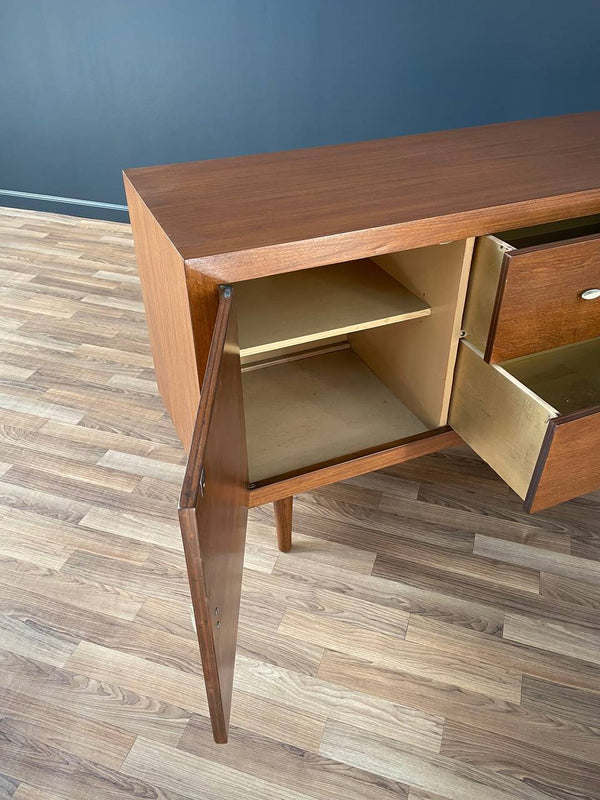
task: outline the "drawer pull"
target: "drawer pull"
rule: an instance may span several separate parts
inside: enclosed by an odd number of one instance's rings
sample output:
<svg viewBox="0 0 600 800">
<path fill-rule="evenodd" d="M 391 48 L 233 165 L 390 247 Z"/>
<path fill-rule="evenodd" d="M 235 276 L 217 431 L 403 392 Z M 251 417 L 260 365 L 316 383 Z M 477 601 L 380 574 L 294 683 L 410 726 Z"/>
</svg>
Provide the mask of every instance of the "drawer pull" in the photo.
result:
<svg viewBox="0 0 600 800">
<path fill-rule="evenodd" d="M 594 289 L 589 289 L 585 291 L 581 294 L 581 298 L 585 300 L 591 300 L 595 299 L 600 298 L 600 289 L 596 288 L 592 288 Z"/>
</svg>

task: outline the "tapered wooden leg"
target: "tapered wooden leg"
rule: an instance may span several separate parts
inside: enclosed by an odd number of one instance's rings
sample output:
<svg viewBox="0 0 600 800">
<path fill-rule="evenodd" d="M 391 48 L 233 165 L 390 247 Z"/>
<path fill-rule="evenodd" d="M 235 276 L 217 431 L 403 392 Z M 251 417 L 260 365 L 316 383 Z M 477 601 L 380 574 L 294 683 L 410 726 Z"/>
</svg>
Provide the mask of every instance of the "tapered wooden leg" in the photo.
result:
<svg viewBox="0 0 600 800">
<path fill-rule="evenodd" d="M 292 523 L 293 501 L 293 496 L 274 501 L 274 507 L 277 535 L 278 547 L 281 552 L 289 552 L 292 545 Z"/>
</svg>

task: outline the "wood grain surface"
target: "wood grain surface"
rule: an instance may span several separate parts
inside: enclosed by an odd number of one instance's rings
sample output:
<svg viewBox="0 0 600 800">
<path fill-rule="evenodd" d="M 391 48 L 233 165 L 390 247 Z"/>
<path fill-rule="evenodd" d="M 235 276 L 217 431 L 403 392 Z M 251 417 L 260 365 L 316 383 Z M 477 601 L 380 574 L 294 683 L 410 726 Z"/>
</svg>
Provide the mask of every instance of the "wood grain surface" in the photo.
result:
<svg viewBox="0 0 600 800">
<path fill-rule="evenodd" d="M 21 800 L 218 799 L 321 800 L 534 800 L 598 798 L 600 751 L 600 555 L 599 496 L 592 494 L 530 517 L 514 494 L 468 448 L 461 446 L 313 490 L 295 498 L 292 552 L 279 553 L 271 506 L 250 510 L 229 745 L 214 744 L 190 608 L 189 592 L 176 508 L 186 458 L 157 392 L 128 226 L 7 209 L 0 214 L 0 525 L 0 797 Z"/>
<path fill-rule="evenodd" d="M 584 300 L 581 295 L 588 289 L 600 288 L 600 236 L 595 235 L 562 242 L 515 250 L 505 254 L 485 355 L 486 361 L 494 363 L 591 339 L 600 336 L 600 303 L 596 300 Z"/>
<path fill-rule="evenodd" d="M 240 360 L 234 298 L 231 287 L 220 287 L 218 312 L 185 475 L 179 503 L 179 516 L 197 633 L 215 741 L 226 743 L 230 714 L 248 510 L 247 500 L 248 472 Z"/>
<path fill-rule="evenodd" d="M 165 235 L 131 184 L 125 178 L 125 183 L 130 215 L 134 231 L 138 270 L 142 280 L 146 316 L 157 379 L 162 399 L 166 405 L 184 446 L 190 446 L 206 357 L 210 340 L 206 341 L 197 363 L 194 333 L 189 305 L 185 265 L 180 255 Z"/>
<path fill-rule="evenodd" d="M 526 501 L 526 507 L 533 512 L 552 506 L 576 495 L 597 490 L 600 484 L 600 407 L 596 407 L 595 411 L 577 413 L 558 418 L 549 423 L 548 430 Z"/>
<path fill-rule="evenodd" d="M 283 552 L 289 552 L 292 545 L 293 498 L 293 497 L 279 499 L 273 503 L 278 545 L 279 550 Z"/>
<path fill-rule="evenodd" d="M 596 213 L 600 199 L 600 112 L 593 112 L 279 153 L 125 170 L 128 178 L 182 257 L 193 267 L 219 281 L 230 282 L 478 235 L 513 227 Z"/>
</svg>

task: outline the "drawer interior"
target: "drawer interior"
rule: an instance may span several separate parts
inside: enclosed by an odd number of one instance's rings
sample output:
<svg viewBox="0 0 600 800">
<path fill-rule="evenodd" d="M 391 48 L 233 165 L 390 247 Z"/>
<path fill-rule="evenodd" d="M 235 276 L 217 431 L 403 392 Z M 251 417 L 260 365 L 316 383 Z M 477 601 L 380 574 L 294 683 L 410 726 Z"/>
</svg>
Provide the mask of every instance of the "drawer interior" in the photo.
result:
<svg viewBox="0 0 600 800">
<path fill-rule="evenodd" d="M 600 406 L 600 338 L 587 341 L 504 362 L 501 366 L 509 373 L 555 409 L 559 414 L 564 415 Z"/>
<path fill-rule="evenodd" d="M 287 273 L 241 282 L 236 287 L 240 349 L 242 357 L 255 355 L 375 327 L 426 316 L 432 312 L 430 306 L 370 259 L 353 261 Z"/>
<path fill-rule="evenodd" d="M 550 419 L 600 406 L 600 338 L 508 361 L 493 366 L 483 361 L 483 354 L 467 341 L 461 343 L 455 378 L 449 424 L 524 500 L 529 489 Z"/>
<path fill-rule="evenodd" d="M 350 456 L 394 445 L 447 424 L 448 405 L 472 251 L 473 239 L 396 253 L 370 260 L 309 270 L 236 284 L 250 483 L 266 482 Z"/>
<path fill-rule="evenodd" d="M 552 222 L 541 225 L 513 229 L 493 234 L 496 238 L 516 248 L 522 248 L 562 241 L 567 241 L 571 239 L 600 233 L 600 214 Z"/>
</svg>

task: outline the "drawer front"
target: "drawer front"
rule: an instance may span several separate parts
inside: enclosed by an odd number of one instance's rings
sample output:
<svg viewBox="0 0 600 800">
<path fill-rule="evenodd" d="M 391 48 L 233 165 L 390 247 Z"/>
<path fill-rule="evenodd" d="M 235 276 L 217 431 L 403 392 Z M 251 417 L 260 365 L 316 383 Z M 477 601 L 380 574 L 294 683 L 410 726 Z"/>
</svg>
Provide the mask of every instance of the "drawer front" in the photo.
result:
<svg viewBox="0 0 600 800">
<path fill-rule="evenodd" d="M 600 289 L 600 236 L 597 235 L 507 252 L 504 256 L 485 354 L 485 360 L 494 363 L 600 336 L 600 298 L 584 299 L 582 295 L 592 289 Z"/>
<path fill-rule="evenodd" d="M 600 488 L 600 408 L 585 413 L 560 417 L 550 422 L 524 505 L 528 511 L 538 511 Z"/>
</svg>

